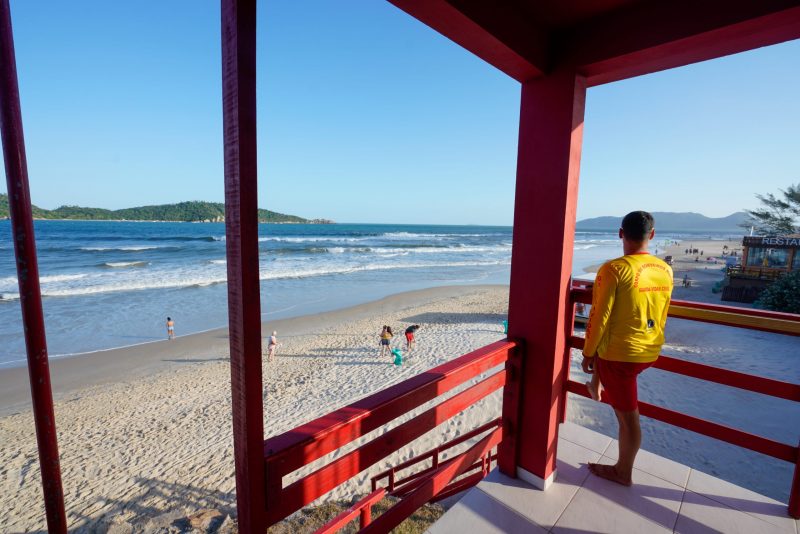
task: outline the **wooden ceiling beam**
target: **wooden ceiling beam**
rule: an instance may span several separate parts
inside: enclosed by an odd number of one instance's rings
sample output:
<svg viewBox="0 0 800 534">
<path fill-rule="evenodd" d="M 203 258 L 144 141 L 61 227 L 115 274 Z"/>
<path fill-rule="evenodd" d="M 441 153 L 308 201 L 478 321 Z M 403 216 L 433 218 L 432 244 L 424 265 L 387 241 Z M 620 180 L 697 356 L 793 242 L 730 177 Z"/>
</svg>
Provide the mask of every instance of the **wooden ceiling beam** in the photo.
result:
<svg viewBox="0 0 800 534">
<path fill-rule="evenodd" d="M 388 0 L 394 5 L 517 80 L 521 82 L 543 75 L 548 66 L 548 53 L 549 33 L 542 27 L 529 20 L 516 5 L 506 2 L 487 2 L 483 0 Z"/>
<path fill-rule="evenodd" d="M 698 62 L 800 38 L 800 2 L 793 0 L 673 0 L 666 2 L 644 2 L 616 12 L 612 12 L 565 31 L 554 37 L 558 61 L 578 65 L 590 86 L 602 84 Z"/>
</svg>

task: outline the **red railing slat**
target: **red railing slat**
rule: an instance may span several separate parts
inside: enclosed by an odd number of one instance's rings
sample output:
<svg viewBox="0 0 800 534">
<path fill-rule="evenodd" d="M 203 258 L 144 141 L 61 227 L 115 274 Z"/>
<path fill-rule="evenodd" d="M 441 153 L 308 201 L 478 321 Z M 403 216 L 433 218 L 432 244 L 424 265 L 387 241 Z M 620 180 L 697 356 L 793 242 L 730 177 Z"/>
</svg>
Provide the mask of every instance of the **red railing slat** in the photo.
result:
<svg viewBox="0 0 800 534">
<path fill-rule="evenodd" d="M 660 355 L 653 366 L 655 368 L 695 378 L 788 400 L 800 402 L 800 385 L 791 383 L 716 367 L 663 355 Z M 573 348 L 582 349 L 584 345 L 584 339 L 573 335 L 570 339 L 570 344 Z"/>
<path fill-rule="evenodd" d="M 426 476 L 443 466 L 448 464 L 458 458 L 458 456 L 457 456 L 442 462 L 439 466 L 428 468 L 421 472 L 408 477 L 398 482 L 395 490 L 389 492 L 390 496 L 401 498 L 409 494 L 426 480 Z M 484 465 L 484 460 L 481 458 L 463 470 L 463 474 L 467 473 Z M 491 461 L 496 461 L 497 454 L 490 455 Z M 459 484 L 460 480 L 456 480 L 455 482 L 451 483 L 449 487 Z M 484 472 L 481 476 L 485 476 Z"/>
<path fill-rule="evenodd" d="M 456 446 L 488 430 L 501 424 L 501 418 L 497 418 L 441 445 L 437 447 L 420 454 L 415 457 L 395 466 L 391 469 L 380 473 L 372 477 L 373 489 L 377 482 L 386 477 L 392 472 L 396 473 L 402 470 L 417 464 Z M 395 482 L 396 486 L 404 482 L 421 475 L 417 473 L 404 479 Z"/>
<path fill-rule="evenodd" d="M 672 300 L 670 308 L 669 316 L 672 317 L 733 327 L 757 330 L 787 335 L 800 336 L 800 315 L 766 310 L 753 309 L 680 300 Z M 571 294 L 573 301 L 587 304 L 591 304 L 592 288 L 572 286 Z M 691 313 L 695 311 L 709 313 Z"/>
<path fill-rule="evenodd" d="M 270 506 L 269 514 L 270 522 L 280 520 L 350 479 L 380 460 L 426 433 L 503 386 L 505 382 L 505 370 L 501 370 L 486 379 L 404 423 L 293 483 L 283 490 L 278 507 Z"/>
<path fill-rule="evenodd" d="M 422 485 L 413 492 L 391 508 L 361 531 L 365 533 L 388 532 L 399 524 L 414 511 L 429 501 L 447 487 L 449 483 L 460 475 L 477 460 L 486 454 L 493 448 L 498 445 L 502 438 L 502 428 L 497 428 L 469 449 L 449 463 L 440 467 L 436 472 L 430 474 Z"/>
<path fill-rule="evenodd" d="M 382 499 L 387 491 L 383 488 L 374 491 L 318 529 L 314 534 L 332 534 L 345 526 L 351 521 L 360 516 L 363 508 L 371 506 Z M 361 525 L 362 527 L 367 525 Z"/>
<path fill-rule="evenodd" d="M 504 362 L 510 352 L 516 345 L 513 341 L 503 340 L 494 343 L 448 362 L 419 375 L 362 399 L 353 404 L 275 437 L 265 440 L 264 449 L 267 463 L 282 476 L 295 470 L 339 448 L 448 391 L 483 372 Z"/>
<path fill-rule="evenodd" d="M 481 482 L 485 476 L 485 473 L 481 472 L 477 472 L 461 479 L 449 485 L 437 495 L 432 498 L 431 502 L 435 503 L 449 497 L 457 494 Z"/>
<path fill-rule="evenodd" d="M 729 443 L 782 460 L 793 463 L 797 462 L 798 448 L 766 438 L 672 410 L 643 402 L 639 402 L 639 410 L 642 415 Z M 588 398 L 589 396 L 586 385 L 570 380 L 566 383 L 568 391 Z"/>
</svg>

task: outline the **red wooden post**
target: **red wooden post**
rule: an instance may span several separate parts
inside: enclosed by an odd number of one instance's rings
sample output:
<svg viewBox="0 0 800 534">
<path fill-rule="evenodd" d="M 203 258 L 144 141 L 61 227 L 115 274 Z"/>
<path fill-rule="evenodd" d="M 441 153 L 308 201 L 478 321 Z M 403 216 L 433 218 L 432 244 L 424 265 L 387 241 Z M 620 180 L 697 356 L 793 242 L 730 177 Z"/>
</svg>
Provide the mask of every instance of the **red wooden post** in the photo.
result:
<svg viewBox="0 0 800 534">
<path fill-rule="evenodd" d="M 60 468 L 48 359 L 31 205 L 12 28 L 8 0 L 2 0 L 0 4 L 0 127 L 2 138 L 12 231 L 14 245 L 30 382 L 48 531 L 52 533 L 67 533 L 67 528 Z"/>
<path fill-rule="evenodd" d="M 521 427 L 521 383 L 523 370 L 524 344 L 520 343 L 509 355 L 505 365 L 506 373 L 506 384 L 503 390 L 502 424 L 503 430 L 503 439 L 498 446 L 498 466 L 500 471 L 515 478 L 518 459 L 519 443 L 519 434 Z"/>
<path fill-rule="evenodd" d="M 586 83 L 574 68 L 561 66 L 545 77 L 525 82 L 522 87 L 509 311 L 509 338 L 525 340 L 521 380 L 520 427 L 517 437 L 518 458 L 515 473 L 508 473 L 509 458 L 504 458 L 507 449 L 500 448 L 500 464 L 508 475 L 515 475 L 543 489 L 552 481 L 556 464 L 557 432 L 563 409 L 562 391 L 565 384 L 569 307 L 569 286 L 571 273 Z"/>
<path fill-rule="evenodd" d="M 256 130 L 256 0 L 221 0 L 224 151 L 226 238 L 233 425 L 238 521 L 240 532 L 264 532 L 266 528 L 265 477 L 264 471 L 260 301 L 258 243 Z"/>
<path fill-rule="evenodd" d="M 372 519 L 371 514 L 371 504 L 367 504 L 367 505 L 360 509 L 360 527 L 363 528 L 369 525 Z"/>
<path fill-rule="evenodd" d="M 800 519 L 800 443 L 798 443 L 798 450 L 793 479 L 789 500 L 788 511 L 790 516 L 796 519 Z"/>
<path fill-rule="evenodd" d="M 567 305 L 567 315 L 565 325 L 567 332 L 567 339 L 571 339 L 574 333 L 574 329 L 576 310 L 576 306 L 570 290 Z M 570 367 L 571 345 L 568 341 L 564 349 L 565 367 L 563 376 L 565 385 L 570 378 Z M 561 412 L 560 423 L 566 422 L 567 416 L 567 409 L 568 393 L 566 387 L 563 386 L 561 396 Z M 570 278 L 569 286 L 572 287 L 572 282 Z"/>
</svg>

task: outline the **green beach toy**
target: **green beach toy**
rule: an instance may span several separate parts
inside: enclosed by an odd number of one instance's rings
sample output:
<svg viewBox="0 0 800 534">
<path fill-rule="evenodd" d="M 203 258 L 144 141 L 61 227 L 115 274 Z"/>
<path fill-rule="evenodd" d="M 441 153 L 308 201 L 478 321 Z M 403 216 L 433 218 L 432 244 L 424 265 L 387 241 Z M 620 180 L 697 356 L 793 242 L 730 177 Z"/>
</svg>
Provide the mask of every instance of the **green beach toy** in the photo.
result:
<svg viewBox="0 0 800 534">
<path fill-rule="evenodd" d="M 395 348 L 390 351 L 395 356 L 394 363 L 397 366 L 401 366 L 403 362 L 402 353 L 399 348 Z"/>
<path fill-rule="evenodd" d="M 505 321 L 502 321 L 504 332 L 504 334 L 508 334 L 508 320 L 503 320 Z"/>
</svg>

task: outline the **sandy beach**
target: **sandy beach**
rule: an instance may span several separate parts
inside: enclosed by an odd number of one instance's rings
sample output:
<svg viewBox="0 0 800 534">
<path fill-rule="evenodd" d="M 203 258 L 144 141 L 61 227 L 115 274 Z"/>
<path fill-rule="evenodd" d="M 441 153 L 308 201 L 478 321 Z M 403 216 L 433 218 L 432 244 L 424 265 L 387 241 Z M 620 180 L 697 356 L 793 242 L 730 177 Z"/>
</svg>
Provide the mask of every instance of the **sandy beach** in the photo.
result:
<svg viewBox="0 0 800 534">
<path fill-rule="evenodd" d="M 236 512 L 228 352 L 225 328 L 164 341 L 52 361 L 52 369 L 66 506 L 71 532 L 104 532 L 116 522 L 144 525 L 150 518 L 169 512 L 189 513 L 211 507 L 230 515 Z M 507 316 L 508 286 L 454 286 L 409 292 L 342 310 L 263 324 L 264 336 L 277 329 L 281 345 L 275 363 L 264 362 L 265 436 L 275 435 L 451 359 L 504 337 L 501 322 Z M 0 512 L 0 532 L 36 531 L 45 528 L 36 447 L 25 368 L 0 371 L 0 501 L 7 504 Z M 640 387 L 642 399 L 698 415 L 698 407 L 709 410 L 715 420 L 790 443 L 798 439 L 796 427 L 786 426 L 786 420 L 800 420 L 800 410 L 786 401 L 762 402 L 762 397 L 727 391 L 723 386 L 698 385 L 691 380 L 658 371 L 649 374 Z M 795 382 L 800 381 L 800 370 L 784 360 L 796 347 L 797 339 L 673 319 L 668 325 L 666 354 Z M 788 491 L 791 472 L 788 464 L 759 463 L 761 473 L 743 479 L 735 466 L 747 462 L 761 462 L 763 457 L 646 420 L 644 448 L 779 498 Z M 371 475 L 498 416 L 502 400 L 499 391 L 322 498 L 336 501 L 366 490 Z M 392 346 L 404 346 L 403 328 L 419 323 L 418 344 L 399 369 L 379 355 L 378 336 L 382 324 L 392 324 L 396 334 Z M 677 287 L 675 297 L 696 300 L 720 298 L 709 289 L 720 277 L 719 266 L 698 269 L 694 260 L 678 258 L 675 267 L 677 281 L 685 265 L 697 283 L 690 288 Z M 615 432 L 610 409 L 584 399 L 570 398 L 567 418 L 610 435 Z M 579 380 L 579 354 L 573 353 L 572 372 Z M 755 396 L 758 408 L 731 410 L 730 406 L 756 406 Z M 774 486 L 758 487 L 765 478 Z M 372 438 L 379 430 L 351 446 Z"/>
<path fill-rule="evenodd" d="M 123 520 L 137 525 L 167 511 L 215 508 L 231 515 L 235 510 L 235 488 L 230 403 L 230 383 L 225 330 L 216 330 L 179 339 L 53 361 L 52 369 L 66 506 L 71 531 L 103 531 L 111 523 Z M 265 434 L 270 437 L 469 351 L 504 337 L 501 323 L 507 312 L 507 286 L 475 286 L 438 288 L 401 294 L 341 311 L 264 324 L 264 334 L 276 329 L 282 345 L 275 363 L 264 363 Z M 25 399 L 29 394 L 25 369 L 0 372 L 4 416 L 0 418 L 1 501 L 8 504 L 0 513 L 0 532 L 32 531 L 45 528 L 32 415 Z M 365 489 L 368 476 L 430 447 L 435 440 L 447 440 L 496 416 L 501 408 L 499 392 L 358 477 L 354 482 L 327 495 L 328 499 L 349 498 L 353 492 Z M 418 345 L 400 368 L 379 357 L 378 336 L 382 324 L 395 325 L 394 347 L 403 344 L 402 328 L 419 323 Z"/>
</svg>

